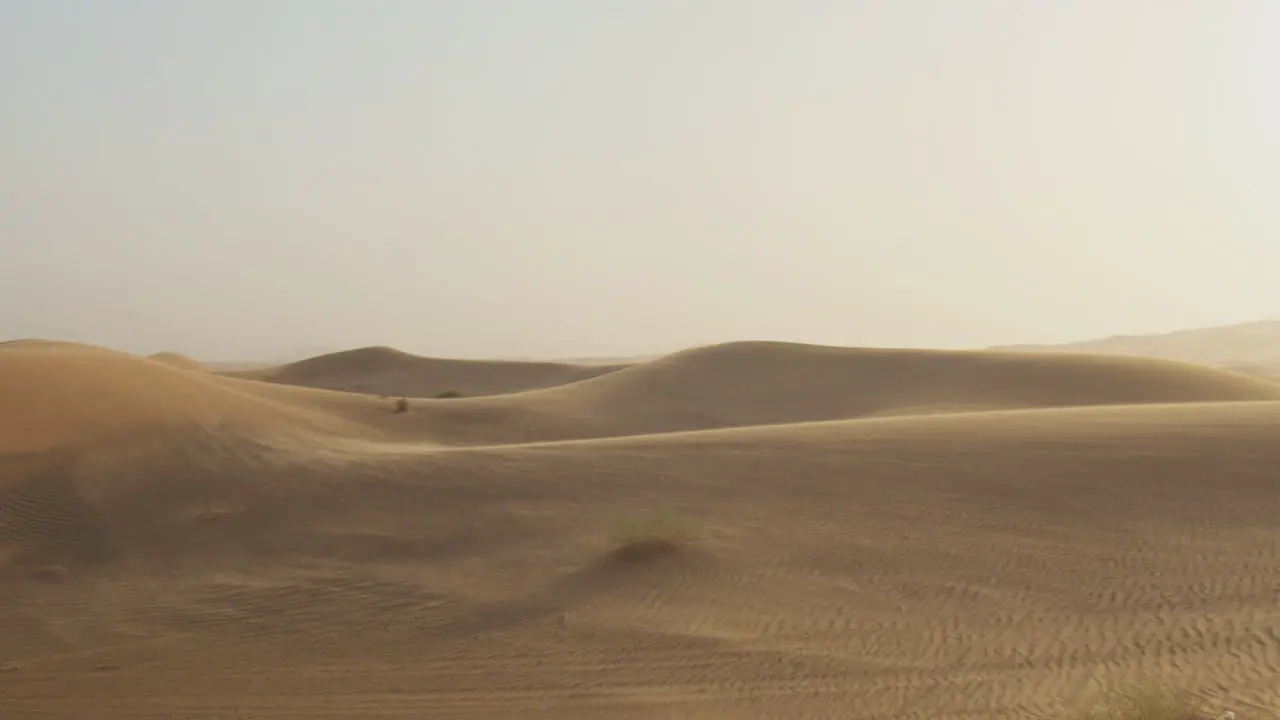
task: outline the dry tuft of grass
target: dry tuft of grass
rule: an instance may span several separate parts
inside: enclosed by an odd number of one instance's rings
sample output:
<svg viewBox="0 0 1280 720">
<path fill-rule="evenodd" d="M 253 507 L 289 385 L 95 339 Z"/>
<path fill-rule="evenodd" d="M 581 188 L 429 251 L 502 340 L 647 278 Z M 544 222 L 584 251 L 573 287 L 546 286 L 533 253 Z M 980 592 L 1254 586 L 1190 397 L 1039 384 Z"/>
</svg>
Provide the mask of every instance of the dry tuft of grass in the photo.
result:
<svg viewBox="0 0 1280 720">
<path fill-rule="evenodd" d="M 652 560 L 677 554 L 689 545 L 694 539 L 693 525 L 686 517 L 670 512 L 659 512 L 631 518 L 620 523 L 611 534 L 612 556 L 618 560 L 636 562 Z"/>
<path fill-rule="evenodd" d="M 435 395 L 435 399 L 454 399 L 463 397 L 462 393 L 455 390 L 445 390 Z"/>
<path fill-rule="evenodd" d="M 31 578 L 50 583 L 61 583 L 67 580 L 69 576 L 69 571 L 65 566 L 57 565 L 45 565 L 32 568 L 27 572 Z"/>
<path fill-rule="evenodd" d="M 409 403 L 408 399 L 403 397 L 397 399 L 394 404 L 392 412 L 396 414 L 408 412 L 409 408 Z"/>
</svg>

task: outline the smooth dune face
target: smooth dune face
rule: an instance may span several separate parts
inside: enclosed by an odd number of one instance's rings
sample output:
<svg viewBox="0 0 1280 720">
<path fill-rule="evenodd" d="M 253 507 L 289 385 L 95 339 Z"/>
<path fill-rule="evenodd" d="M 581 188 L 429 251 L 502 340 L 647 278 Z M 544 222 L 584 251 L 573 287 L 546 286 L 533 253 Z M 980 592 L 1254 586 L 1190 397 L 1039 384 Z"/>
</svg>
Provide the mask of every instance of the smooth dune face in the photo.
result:
<svg viewBox="0 0 1280 720">
<path fill-rule="evenodd" d="M 1280 514 L 1280 384 L 1200 366 L 1117 357 L 847 349 L 751 342 L 699 348 L 583 379 L 506 362 L 464 367 L 383 351 L 321 357 L 310 383 L 368 377 L 369 357 L 388 384 L 433 389 L 444 369 L 506 395 L 412 402 L 404 414 L 373 394 L 343 392 L 217 375 L 201 368 L 78 345 L 28 341 L 0 345 L 0 692 L 7 717 L 682 718 L 1048 718 L 1109 685 L 1157 676 L 1253 718 L 1280 706 L 1276 521 Z M 675 554 L 627 563 L 611 555 L 610 535 L 648 512 L 680 515 L 692 535 Z"/>
</svg>

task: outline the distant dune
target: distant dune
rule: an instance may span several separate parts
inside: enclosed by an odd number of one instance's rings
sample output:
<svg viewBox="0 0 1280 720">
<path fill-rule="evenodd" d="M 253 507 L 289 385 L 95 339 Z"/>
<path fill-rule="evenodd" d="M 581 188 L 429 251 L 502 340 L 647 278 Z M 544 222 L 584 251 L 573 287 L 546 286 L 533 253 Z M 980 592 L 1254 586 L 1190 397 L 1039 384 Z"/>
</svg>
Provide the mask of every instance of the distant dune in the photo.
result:
<svg viewBox="0 0 1280 720">
<path fill-rule="evenodd" d="M 247 377 L 222 375 L 176 356 L 143 357 L 70 343 L 21 341 L 0 344 L 0 692 L 5 718 L 79 717 L 412 718 L 997 718 L 1058 717 L 1080 697 L 1152 674 L 1254 718 L 1280 707 L 1275 518 L 1280 515 L 1280 385 L 1204 365 L 1142 358 L 1080 354 L 869 349 L 747 342 L 696 348 L 629 366 L 589 369 L 573 364 L 437 360 L 376 348 L 320 356 Z M 678 515 L 693 530 L 671 554 L 639 562 L 614 553 L 618 527 L 650 513 Z M 415 397 L 400 414 L 379 394 Z M 451 400 L 422 398 L 446 388 L 475 396 Z"/>
<path fill-rule="evenodd" d="M 667 353 L 654 353 L 641 355 L 586 357 L 578 357 L 558 359 L 555 361 L 569 364 L 594 366 L 605 365 L 626 366 L 654 360 L 662 357 Z"/>
<path fill-rule="evenodd" d="M 992 348 L 1019 351 L 1052 352 L 1081 352 L 1152 357 L 1206 364 L 1236 367 L 1246 371 L 1268 373 L 1280 368 L 1280 319 L 1192 329 L 1160 334 L 1127 335 L 1054 345 L 1017 345 Z"/>
<path fill-rule="evenodd" d="M 438 420 L 433 429 L 438 438 L 461 442 L 499 442 L 587 438 L 883 416 L 1095 405 L 1202 402 L 1280 399 L 1280 385 L 1222 370 L 1168 361 L 1105 356 L 841 348 L 782 343 L 744 342 L 697 348 L 579 382 L 516 395 L 427 407 L 422 410 Z"/>
<path fill-rule="evenodd" d="M 277 383 L 390 396 L 429 397 L 452 390 L 466 396 L 494 395 L 563 384 L 611 372 L 625 365 L 577 365 L 547 362 L 461 360 L 423 357 L 384 347 L 370 347 L 323 355 L 280 366 L 227 373 L 234 376 Z"/>
</svg>

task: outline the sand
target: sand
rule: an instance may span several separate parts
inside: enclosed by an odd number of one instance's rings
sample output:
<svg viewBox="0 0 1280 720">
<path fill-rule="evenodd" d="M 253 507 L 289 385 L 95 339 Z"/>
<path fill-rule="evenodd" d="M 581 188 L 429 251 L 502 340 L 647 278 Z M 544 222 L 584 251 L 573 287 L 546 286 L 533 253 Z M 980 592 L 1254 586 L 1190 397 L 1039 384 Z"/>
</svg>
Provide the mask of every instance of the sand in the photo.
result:
<svg viewBox="0 0 1280 720">
<path fill-rule="evenodd" d="M 73 344 L 23 341 L 0 344 L 0 717 L 10 718 L 1055 718 L 1109 686 L 1151 679 L 1178 684 L 1245 720 L 1280 711 L 1280 547 L 1274 526 L 1280 514 L 1280 384 L 1208 367 L 1164 361 L 1085 355 L 849 349 L 766 343 L 720 345 L 605 369 L 565 364 L 440 361 L 379 349 L 326 356 L 242 378 L 171 357 L 147 358 Z M 617 529 L 651 517 L 677 518 L 687 534 L 675 552 L 629 561 L 614 554 Z M 481 397 L 431 399 L 446 383 Z M 381 395 L 413 397 L 403 414 Z M 377 389 L 340 393 L 351 382 Z"/>
<path fill-rule="evenodd" d="M 1055 345 L 1013 345 L 1002 349 L 1038 352 L 1074 352 L 1153 357 L 1220 366 L 1234 367 L 1272 373 L 1280 372 L 1280 320 L 1263 320 L 1238 324 L 1204 327 L 1154 334 L 1123 335 Z"/>
<path fill-rule="evenodd" d="M 463 360 L 423 357 L 384 347 L 371 347 L 323 355 L 283 365 L 225 373 L 231 376 L 285 384 L 362 393 L 433 398 L 446 391 L 465 396 L 495 395 L 568 383 L 607 373 L 625 366 L 621 364 L 594 363 L 590 365 L 546 362 Z"/>
</svg>

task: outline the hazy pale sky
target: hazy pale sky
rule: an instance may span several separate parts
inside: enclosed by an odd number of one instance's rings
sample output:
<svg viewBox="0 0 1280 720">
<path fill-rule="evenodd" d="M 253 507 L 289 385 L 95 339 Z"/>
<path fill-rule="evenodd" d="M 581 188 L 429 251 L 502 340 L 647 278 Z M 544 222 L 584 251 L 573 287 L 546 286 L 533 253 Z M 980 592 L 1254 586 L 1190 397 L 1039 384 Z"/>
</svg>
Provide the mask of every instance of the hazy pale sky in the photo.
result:
<svg viewBox="0 0 1280 720">
<path fill-rule="evenodd" d="M 958 346 L 1059 341 L 1280 316 L 1280 15 L 1276 0 L 209 0 L 0 0 L 0 338 L 40 337 L 88 342 L 138 352 L 174 350 L 208 360 L 269 359 L 301 350 L 390 345 L 425 354 L 464 356 L 578 356 L 648 352 L 737 339 L 772 339 L 847 345 Z"/>
</svg>

